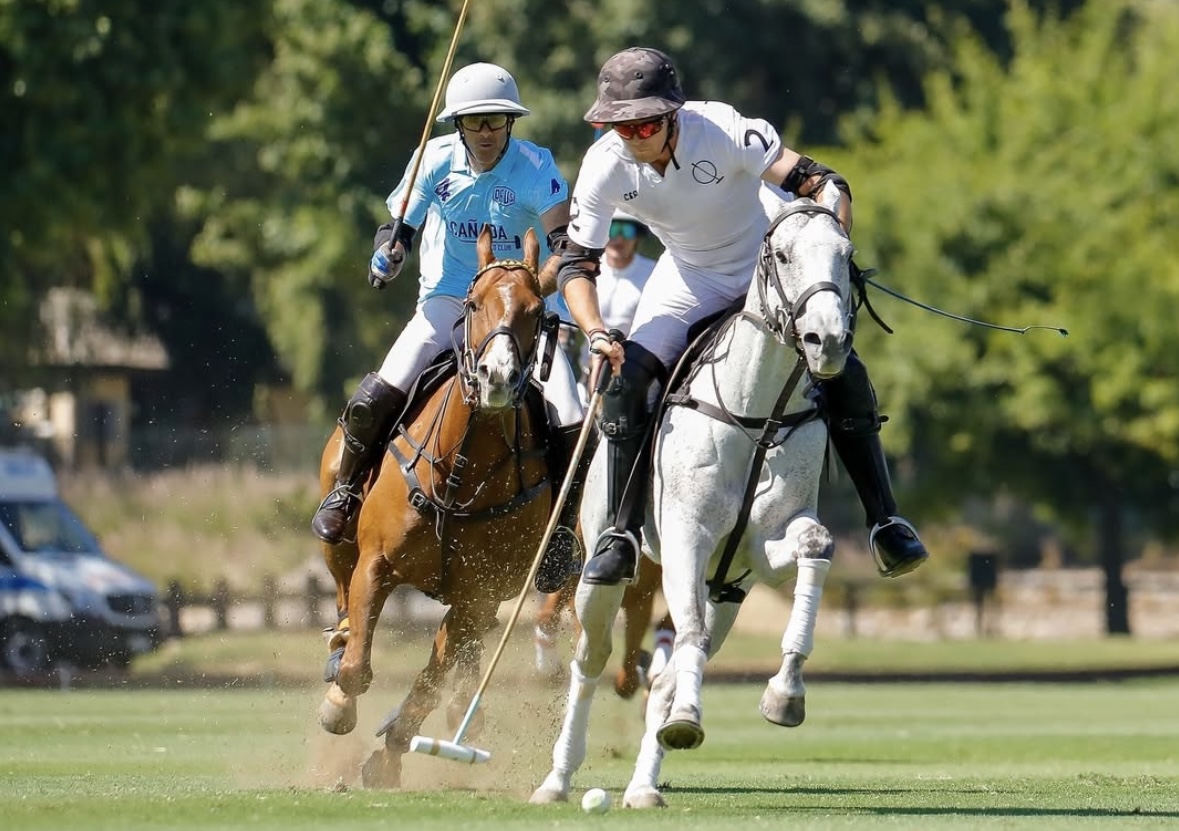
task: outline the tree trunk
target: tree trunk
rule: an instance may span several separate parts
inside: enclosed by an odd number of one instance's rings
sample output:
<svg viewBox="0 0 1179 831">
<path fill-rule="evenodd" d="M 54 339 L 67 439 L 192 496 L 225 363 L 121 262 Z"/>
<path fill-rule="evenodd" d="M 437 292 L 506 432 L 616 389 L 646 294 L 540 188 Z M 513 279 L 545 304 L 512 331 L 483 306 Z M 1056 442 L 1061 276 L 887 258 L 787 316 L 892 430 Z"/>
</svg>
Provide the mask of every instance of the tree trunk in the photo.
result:
<svg viewBox="0 0 1179 831">
<path fill-rule="evenodd" d="M 1130 635 L 1128 590 L 1123 577 L 1124 556 L 1123 543 L 1123 512 L 1116 484 L 1105 476 L 1099 489 L 1098 552 L 1105 577 L 1106 591 L 1106 622 L 1107 634 Z"/>
</svg>

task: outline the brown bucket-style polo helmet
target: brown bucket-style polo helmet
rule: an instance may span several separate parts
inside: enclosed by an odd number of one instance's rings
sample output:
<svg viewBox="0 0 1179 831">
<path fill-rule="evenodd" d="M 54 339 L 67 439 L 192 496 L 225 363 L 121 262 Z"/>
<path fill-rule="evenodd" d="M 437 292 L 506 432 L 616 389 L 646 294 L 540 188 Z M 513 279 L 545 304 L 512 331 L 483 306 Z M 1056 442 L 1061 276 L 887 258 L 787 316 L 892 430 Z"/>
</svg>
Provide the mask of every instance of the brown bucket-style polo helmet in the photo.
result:
<svg viewBox="0 0 1179 831">
<path fill-rule="evenodd" d="M 646 47 L 631 47 L 614 55 L 604 63 L 599 73 L 596 100 L 584 117 L 587 122 L 602 124 L 654 118 L 677 110 L 685 104 L 685 98 L 676 69 L 669 56 L 657 49 Z"/>
</svg>

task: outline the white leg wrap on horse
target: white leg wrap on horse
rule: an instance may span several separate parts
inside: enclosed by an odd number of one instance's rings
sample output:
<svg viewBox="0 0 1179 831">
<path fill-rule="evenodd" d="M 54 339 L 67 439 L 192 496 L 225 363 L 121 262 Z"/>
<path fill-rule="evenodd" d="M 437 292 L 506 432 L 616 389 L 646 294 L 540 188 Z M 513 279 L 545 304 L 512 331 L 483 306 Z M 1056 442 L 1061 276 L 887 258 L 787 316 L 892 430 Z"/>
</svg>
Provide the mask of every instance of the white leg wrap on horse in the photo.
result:
<svg viewBox="0 0 1179 831">
<path fill-rule="evenodd" d="M 794 593 L 793 605 L 788 625 L 782 639 L 781 646 L 782 654 L 797 653 L 808 657 L 813 649 L 813 637 L 816 618 L 823 590 L 823 585 L 831 563 L 829 559 L 799 558 L 797 562 L 798 573 Z"/>
<path fill-rule="evenodd" d="M 702 709 L 700 698 L 703 670 L 707 660 L 707 654 L 699 647 L 684 645 L 676 648 L 672 657 L 672 668 L 675 672 L 675 690 L 671 710 L 673 716 L 686 705 L 699 713 Z"/>
<path fill-rule="evenodd" d="M 592 702 L 600 678 L 588 678 L 582 675 L 577 662 L 573 660 L 570 664 L 570 682 L 565 719 L 553 750 L 553 768 L 567 777 L 583 763 L 587 752 L 587 739 L 589 720 L 592 708 Z"/>
<path fill-rule="evenodd" d="M 707 660 L 707 654 L 698 647 L 685 645 L 678 648 L 673 654 L 673 661 L 676 674 L 676 686 L 677 692 L 682 689 L 690 690 L 699 689 L 702 679 L 703 670 Z"/>
</svg>

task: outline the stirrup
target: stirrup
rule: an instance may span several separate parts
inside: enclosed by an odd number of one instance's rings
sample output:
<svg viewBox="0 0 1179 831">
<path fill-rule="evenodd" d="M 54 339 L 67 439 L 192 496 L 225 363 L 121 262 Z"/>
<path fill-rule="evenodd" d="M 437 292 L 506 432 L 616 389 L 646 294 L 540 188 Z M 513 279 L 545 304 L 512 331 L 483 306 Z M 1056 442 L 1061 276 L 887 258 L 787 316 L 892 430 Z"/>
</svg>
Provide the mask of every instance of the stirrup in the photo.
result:
<svg viewBox="0 0 1179 831">
<path fill-rule="evenodd" d="M 869 544 L 880 575 L 886 577 L 897 577 L 914 570 L 922 564 L 929 556 L 913 525 L 902 517 L 892 516 L 874 526 L 869 534 Z M 900 529 L 903 536 L 909 537 L 901 550 L 887 550 L 878 539 L 880 533 L 890 529 Z"/>
<path fill-rule="evenodd" d="M 608 528 L 599 537 L 595 547 L 595 553 L 582 569 L 582 582 L 592 585 L 614 586 L 632 584 L 636 578 L 638 558 L 641 554 L 640 544 L 636 534 L 626 529 Z M 621 546 L 616 543 L 621 543 L 629 549 L 629 557 L 624 560 L 625 555 L 620 554 Z"/>
<path fill-rule="evenodd" d="M 558 526 L 551 536 L 534 579 L 534 586 L 540 594 L 550 594 L 560 590 L 570 578 L 580 573 L 582 568 L 583 550 L 579 537 L 574 531 L 566 526 Z"/>
</svg>

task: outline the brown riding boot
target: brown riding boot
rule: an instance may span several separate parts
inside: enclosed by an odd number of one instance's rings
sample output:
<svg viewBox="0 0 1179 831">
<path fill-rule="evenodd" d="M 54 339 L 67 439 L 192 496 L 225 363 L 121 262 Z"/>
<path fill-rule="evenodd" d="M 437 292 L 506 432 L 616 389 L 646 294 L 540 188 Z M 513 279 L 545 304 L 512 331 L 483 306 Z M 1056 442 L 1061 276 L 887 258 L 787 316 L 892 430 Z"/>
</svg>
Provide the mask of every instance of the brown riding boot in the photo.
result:
<svg viewBox="0 0 1179 831">
<path fill-rule="evenodd" d="M 363 497 L 363 485 L 372 465 L 377 461 L 387 439 L 407 404 L 407 394 L 387 383 L 376 373 L 369 373 L 363 380 L 347 405 L 339 421 L 343 431 L 343 449 L 334 487 L 323 500 L 312 521 L 312 531 L 324 542 L 335 545 L 342 540 Z"/>
</svg>

